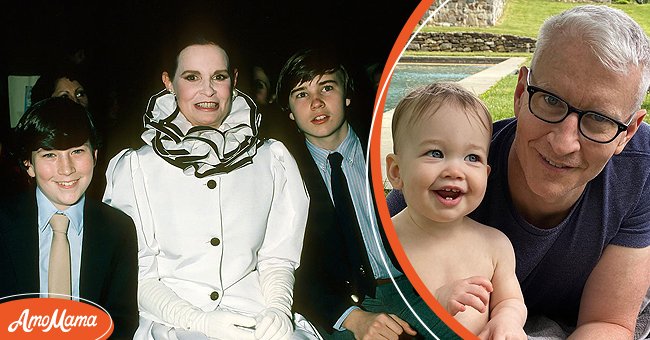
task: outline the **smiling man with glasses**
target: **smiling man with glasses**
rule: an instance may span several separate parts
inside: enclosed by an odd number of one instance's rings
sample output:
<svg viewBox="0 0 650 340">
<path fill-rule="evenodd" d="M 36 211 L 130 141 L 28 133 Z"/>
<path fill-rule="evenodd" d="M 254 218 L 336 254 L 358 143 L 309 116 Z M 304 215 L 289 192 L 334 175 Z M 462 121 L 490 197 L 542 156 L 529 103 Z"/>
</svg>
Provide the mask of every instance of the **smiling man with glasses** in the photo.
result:
<svg viewBox="0 0 650 340">
<path fill-rule="evenodd" d="M 489 157 L 491 172 L 485 197 L 481 206 L 470 216 L 479 222 L 497 227 L 509 237 L 515 250 L 518 276 L 529 312 L 528 332 L 540 331 L 538 320 L 552 320 L 559 330 L 573 339 L 630 339 L 634 337 L 637 316 L 650 280 L 650 128 L 643 120 L 647 112 L 640 108 L 650 83 L 650 41 L 639 25 L 622 11 L 602 6 L 579 6 L 548 19 L 541 28 L 530 69 L 521 67 L 514 95 L 514 118 L 496 122 Z M 399 193 L 393 192 L 387 197 L 393 214 L 399 209 Z"/>
<path fill-rule="evenodd" d="M 528 107 L 531 113 L 541 120 L 550 123 L 561 123 L 568 117 L 570 113 L 576 113 L 579 118 L 578 129 L 582 136 L 594 142 L 605 144 L 609 143 L 615 139 L 622 132 L 627 131 L 630 124 L 636 116 L 634 112 L 626 123 L 622 123 L 604 114 L 592 111 L 582 111 L 570 105 L 558 96 L 539 87 L 533 86 L 530 83 L 532 71 L 527 68 L 528 74 L 526 83 L 526 87 L 528 94 Z"/>
</svg>

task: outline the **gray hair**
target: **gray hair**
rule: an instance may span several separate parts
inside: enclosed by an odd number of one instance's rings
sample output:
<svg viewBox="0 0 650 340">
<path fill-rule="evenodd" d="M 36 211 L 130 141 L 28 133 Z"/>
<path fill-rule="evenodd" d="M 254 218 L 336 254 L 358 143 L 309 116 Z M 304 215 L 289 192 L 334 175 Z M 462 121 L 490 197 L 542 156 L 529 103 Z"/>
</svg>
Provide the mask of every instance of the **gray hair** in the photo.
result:
<svg viewBox="0 0 650 340">
<path fill-rule="evenodd" d="M 640 107 L 650 86 L 650 40 L 639 24 L 621 10 L 604 6 L 586 5 L 575 7 L 546 20 L 541 27 L 536 45 L 536 49 L 531 62 L 531 68 L 535 70 L 539 57 L 559 35 L 578 38 L 589 46 L 605 68 L 619 74 L 626 74 L 631 66 L 639 69 L 641 73 L 641 78 L 635 109 Z"/>
</svg>

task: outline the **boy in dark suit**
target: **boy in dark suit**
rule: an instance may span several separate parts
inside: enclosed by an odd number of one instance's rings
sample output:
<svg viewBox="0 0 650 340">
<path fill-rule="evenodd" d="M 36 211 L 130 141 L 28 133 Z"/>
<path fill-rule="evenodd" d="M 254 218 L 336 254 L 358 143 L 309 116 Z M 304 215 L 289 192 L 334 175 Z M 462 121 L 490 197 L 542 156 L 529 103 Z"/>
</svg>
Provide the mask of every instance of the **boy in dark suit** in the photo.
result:
<svg viewBox="0 0 650 340">
<path fill-rule="evenodd" d="M 112 338 L 131 339 L 138 324 L 137 297 L 137 241 L 133 222 L 128 216 L 113 208 L 85 197 L 85 192 L 91 181 L 96 160 L 99 137 L 88 112 L 80 105 L 66 98 L 50 98 L 34 104 L 23 116 L 15 129 L 15 152 L 25 170 L 35 183 L 35 187 L 18 196 L 4 197 L 0 207 L 0 297 L 24 293 L 40 293 L 40 297 L 81 298 L 95 302 L 107 310 L 115 323 Z"/>
<path fill-rule="evenodd" d="M 354 125 L 348 123 L 347 113 L 353 88 L 348 72 L 331 51 L 306 50 L 297 53 L 286 62 L 280 74 L 277 90 L 279 103 L 295 123 L 302 134 L 301 138 L 293 143 L 283 139 L 296 160 L 310 195 L 310 207 L 300 267 L 296 272 L 294 308 L 315 324 L 322 336 L 328 339 L 353 339 L 396 338 L 400 335 L 427 337 L 431 336 L 404 303 L 392 282 L 391 277 L 424 322 L 437 336 L 447 339 L 454 336 L 447 326 L 433 313 L 390 259 L 392 254 L 384 242 L 377 242 L 375 237 L 381 230 L 377 223 L 378 219 L 368 200 L 369 194 L 365 157 L 370 119 Z"/>
</svg>

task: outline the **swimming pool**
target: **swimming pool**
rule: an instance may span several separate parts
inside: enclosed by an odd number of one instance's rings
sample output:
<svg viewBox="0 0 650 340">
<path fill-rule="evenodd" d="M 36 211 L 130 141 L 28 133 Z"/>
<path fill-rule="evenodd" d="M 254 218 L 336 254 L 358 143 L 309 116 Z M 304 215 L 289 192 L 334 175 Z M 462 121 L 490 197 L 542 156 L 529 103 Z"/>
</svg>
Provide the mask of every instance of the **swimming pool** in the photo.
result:
<svg viewBox="0 0 650 340">
<path fill-rule="evenodd" d="M 417 87 L 435 82 L 449 81 L 455 82 L 493 66 L 489 64 L 407 64 L 398 63 L 395 68 L 392 78 L 387 91 L 385 107 L 383 111 L 394 109 L 398 102 L 402 98 L 409 92 Z"/>
</svg>

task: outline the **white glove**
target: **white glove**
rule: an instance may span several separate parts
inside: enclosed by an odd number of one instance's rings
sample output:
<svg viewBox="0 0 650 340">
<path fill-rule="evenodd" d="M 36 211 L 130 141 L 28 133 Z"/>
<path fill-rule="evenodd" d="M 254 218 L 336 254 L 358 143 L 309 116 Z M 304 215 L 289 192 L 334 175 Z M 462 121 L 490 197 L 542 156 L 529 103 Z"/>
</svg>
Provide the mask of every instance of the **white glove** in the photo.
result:
<svg viewBox="0 0 650 340">
<path fill-rule="evenodd" d="M 178 297 L 175 293 L 156 278 L 140 280 L 138 288 L 138 300 L 140 308 L 158 317 L 169 324 L 189 330 L 201 332 L 212 338 L 225 339 L 254 339 L 253 331 L 246 328 L 252 328 L 256 323 L 254 318 L 225 311 L 217 310 L 210 312 L 205 312 L 186 301 Z"/>
<path fill-rule="evenodd" d="M 262 294 L 265 298 L 266 308 L 259 313 L 255 318 L 257 322 L 256 329 L 254 334 L 256 339 L 265 340 L 270 340 L 289 339 L 293 332 L 292 315 L 291 311 L 294 280 L 293 270 L 288 268 L 270 268 L 260 272 L 260 283 L 262 290 Z"/>
<path fill-rule="evenodd" d="M 255 339 L 253 331 L 256 322 L 254 318 L 222 310 L 216 310 L 211 312 L 201 312 L 193 322 L 191 326 L 196 331 L 202 332 L 212 338 L 223 339 Z"/>
<path fill-rule="evenodd" d="M 278 309 L 273 307 L 268 307 L 261 311 L 255 318 L 257 322 L 254 337 L 261 340 L 289 339 L 293 332 L 293 326 L 290 317 L 288 316 Z"/>
</svg>

